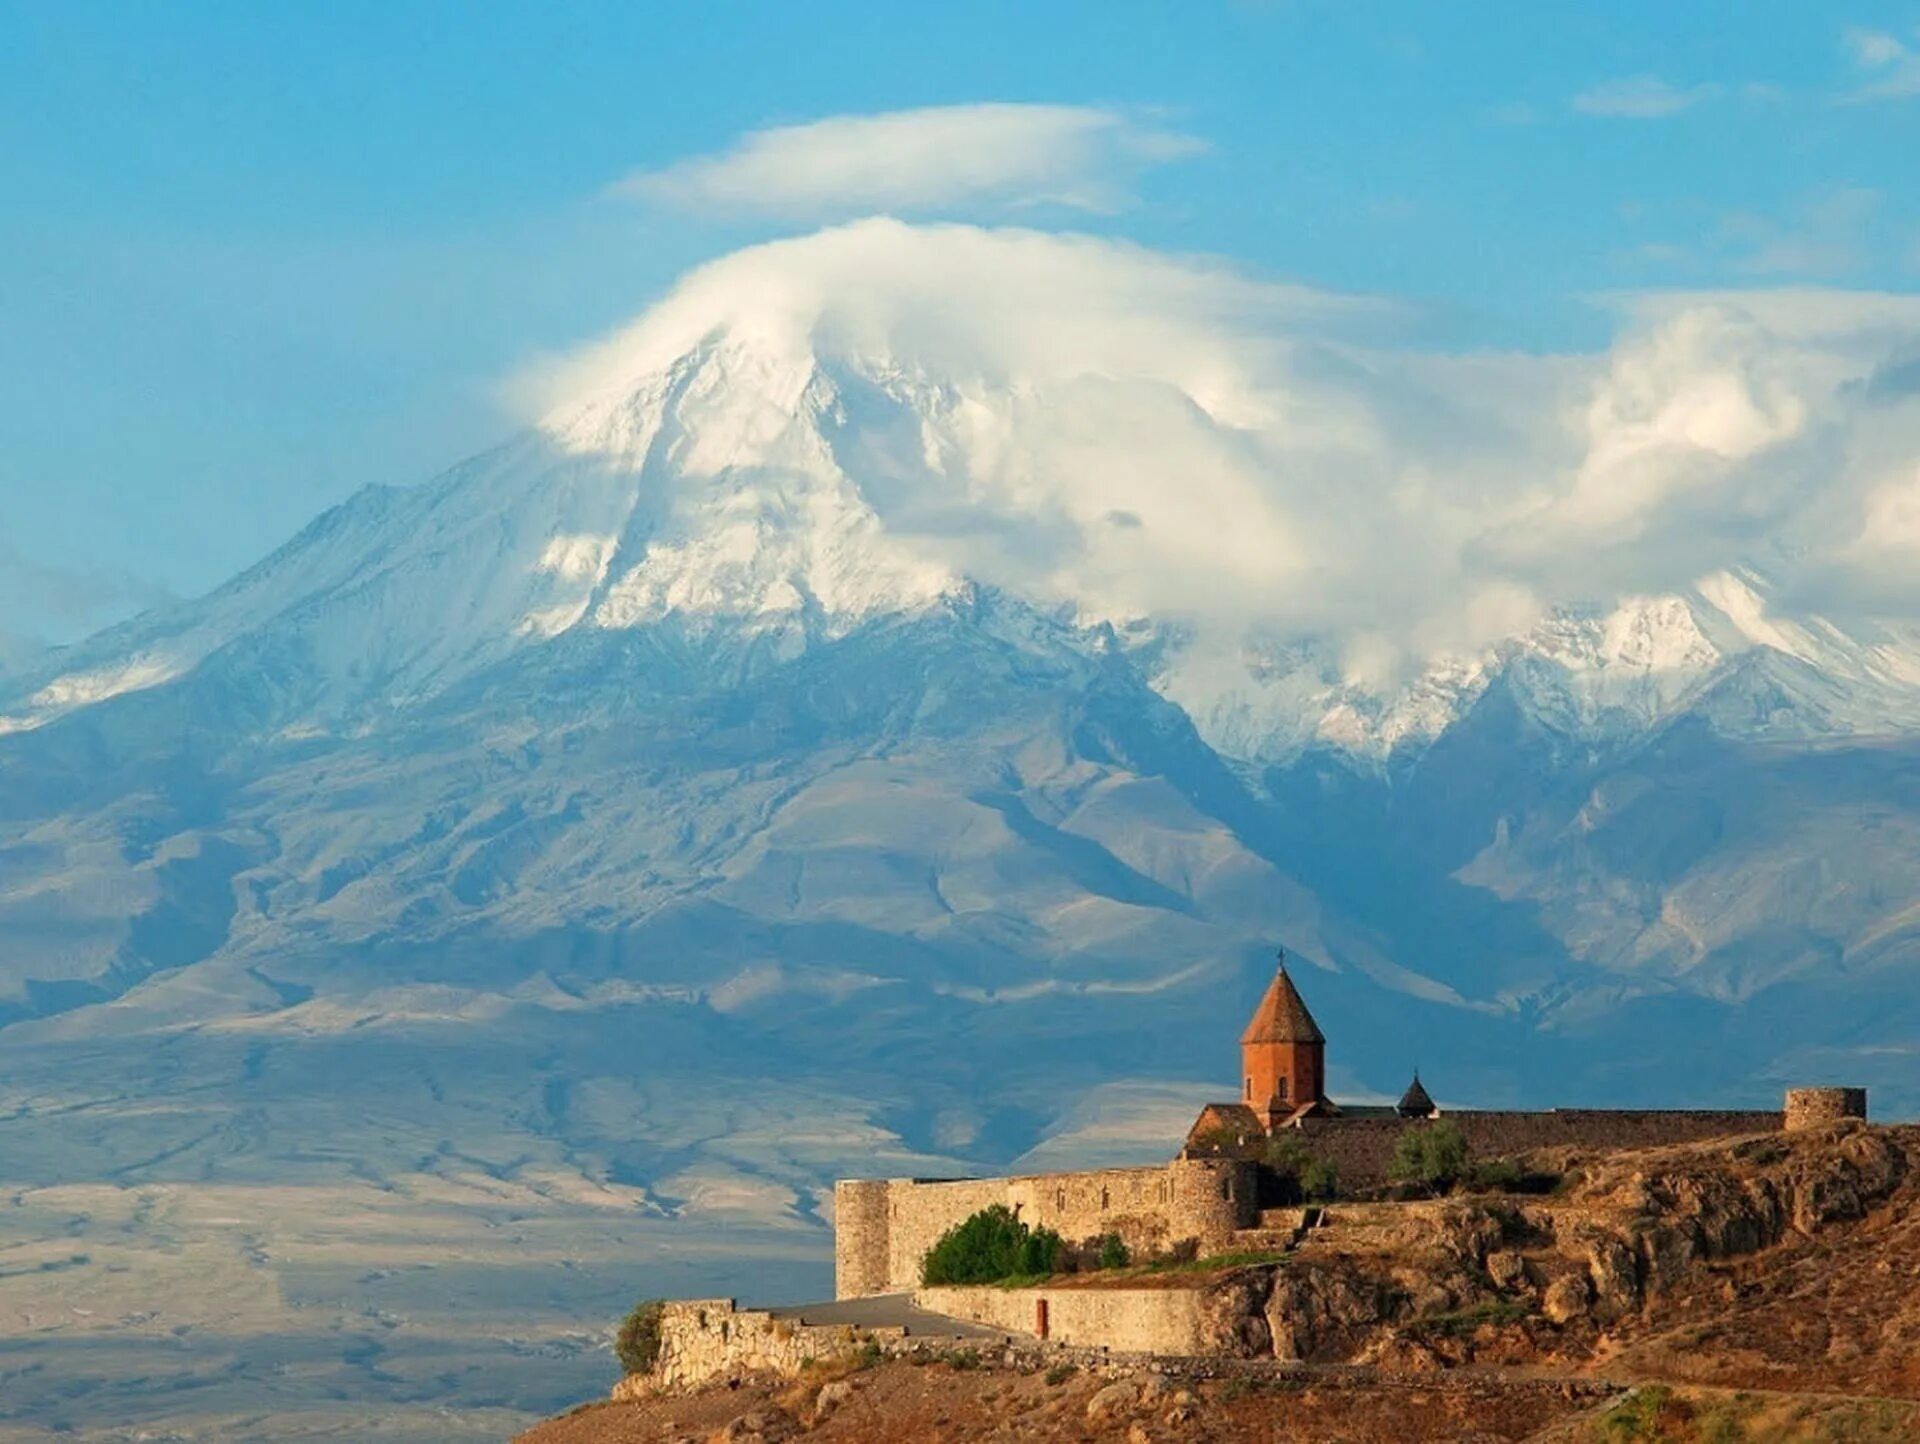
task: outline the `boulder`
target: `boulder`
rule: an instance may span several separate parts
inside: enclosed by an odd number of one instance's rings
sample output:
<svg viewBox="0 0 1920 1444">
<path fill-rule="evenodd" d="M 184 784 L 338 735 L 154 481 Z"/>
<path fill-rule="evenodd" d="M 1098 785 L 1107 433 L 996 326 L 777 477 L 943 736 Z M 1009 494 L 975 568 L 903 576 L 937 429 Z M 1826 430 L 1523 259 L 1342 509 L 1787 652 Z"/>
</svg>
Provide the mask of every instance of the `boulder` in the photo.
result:
<svg viewBox="0 0 1920 1444">
<path fill-rule="evenodd" d="M 1634 1254 L 1623 1241 L 1609 1234 L 1597 1234 L 1586 1240 L 1586 1261 L 1594 1295 L 1602 1302 L 1615 1309 L 1636 1308 L 1641 1300 L 1641 1288 Z"/>
<path fill-rule="evenodd" d="M 815 1399 L 813 1409 L 813 1421 L 817 1423 L 854 1395 L 855 1387 L 851 1380 L 842 1379 L 828 1382 L 821 1387 Z"/>
<path fill-rule="evenodd" d="M 1524 1258 L 1518 1252 L 1502 1250 L 1488 1253 L 1485 1264 L 1489 1278 L 1496 1287 L 1505 1290 L 1512 1290 L 1524 1283 L 1526 1274 Z"/>
<path fill-rule="evenodd" d="M 1105 1386 L 1093 1394 L 1088 1400 L 1085 1411 L 1088 1419 L 1097 1421 L 1131 1408 L 1135 1403 L 1137 1397 L 1135 1387 L 1128 1381 L 1119 1381 Z"/>
<path fill-rule="evenodd" d="M 1374 1326 L 1388 1318 L 1392 1309 L 1380 1283 L 1340 1267 L 1293 1268 L 1277 1273 L 1264 1312 L 1274 1358 L 1286 1361 L 1304 1361 L 1318 1356 L 1343 1355 L 1358 1347 Z"/>
<path fill-rule="evenodd" d="M 1591 1287 L 1587 1278 L 1581 1274 L 1569 1273 L 1556 1278 L 1547 1286 L 1542 1299 L 1542 1313 L 1553 1325 L 1562 1326 L 1587 1313 L 1592 1299 Z"/>
</svg>

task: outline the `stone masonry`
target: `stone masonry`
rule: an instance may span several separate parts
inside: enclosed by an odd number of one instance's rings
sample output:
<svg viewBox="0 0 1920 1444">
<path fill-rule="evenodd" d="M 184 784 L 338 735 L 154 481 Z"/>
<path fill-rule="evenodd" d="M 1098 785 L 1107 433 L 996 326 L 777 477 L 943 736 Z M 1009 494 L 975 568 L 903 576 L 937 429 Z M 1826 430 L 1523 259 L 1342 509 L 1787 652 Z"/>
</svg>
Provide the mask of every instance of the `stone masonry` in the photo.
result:
<svg viewBox="0 0 1920 1444">
<path fill-rule="evenodd" d="M 1849 1087 L 1791 1088 L 1786 1094 L 1785 1128 L 1790 1131 L 1826 1126 L 1847 1119 L 1865 1119 L 1867 1115 L 1867 1096 L 1865 1088 Z"/>
<path fill-rule="evenodd" d="M 836 1298 L 848 1298 L 912 1290 L 919 1286 L 921 1260 L 943 1233 L 989 1205 L 1004 1204 L 1027 1226 L 1050 1228 L 1072 1243 L 1116 1233 L 1134 1253 L 1154 1253 L 1192 1239 L 1203 1251 L 1226 1245 L 1237 1231 L 1257 1221 L 1255 1166 L 1236 1159 L 1177 1159 L 1164 1166 L 988 1179 L 840 1181 L 835 1188 Z"/>
</svg>

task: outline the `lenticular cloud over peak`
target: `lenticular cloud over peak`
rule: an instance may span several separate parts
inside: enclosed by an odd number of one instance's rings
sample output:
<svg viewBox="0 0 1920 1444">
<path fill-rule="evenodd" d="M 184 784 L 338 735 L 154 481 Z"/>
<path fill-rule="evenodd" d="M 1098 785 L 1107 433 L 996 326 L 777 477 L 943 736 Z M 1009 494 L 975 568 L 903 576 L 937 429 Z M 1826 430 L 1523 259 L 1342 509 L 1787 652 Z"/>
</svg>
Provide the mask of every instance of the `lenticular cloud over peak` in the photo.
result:
<svg viewBox="0 0 1920 1444">
<path fill-rule="evenodd" d="M 901 564 L 993 585 L 1095 619 L 1183 618 L 1231 654 L 1248 630 L 1329 638 L 1352 678 L 1404 678 L 1444 656 L 1468 656 L 1526 630 L 1554 607 L 1681 590 L 1722 569 L 1759 566 L 1780 590 L 1840 603 L 1874 565 L 1873 593 L 1886 598 L 1885 551 L 1860 537 L 1865 516 L 1896 513 L 1920 431 L 1910 405 L 1873 381 L 1920 342 L 1920 316 L 1837 292 L 1733 293 L 1627 300 L 1619 339 L 1603 354 L 1566 357 L 1431 354 L 1398 343 L 1395 306 L 1261 279 L 1218 264 L 1088 237 L 875 219 L 748 249 L 696 269 L 631 327 L 527 377 L 547 434 L 569 452 L 659 462 L 661 408 L 675 412 L 668 452 L 692 498 L 774 475 L 832 483 L 837 515 Z M 788 507 L 779 525 L 804 525 L 813 512 Z"/>
<path fill-rule="evenodd" d="M 1085 236 L 953 224 L 918 225 L 877 217 L 730 254 L 693 270 L 644 315 L 606 340 L 531 371 L 520 386 L 552 412 L 641 382 L 718 335 L 759 346 L 1036 383 L 1105 371 L 1188 384 L 1224 367 L 1250 374 L 1249 348 L 1285 340 L 1289 335 L 1391 314 L 1389 304 L 1256 279 L 1216 261 L 1169 256 L 1139 246 Z"/>
</svg>

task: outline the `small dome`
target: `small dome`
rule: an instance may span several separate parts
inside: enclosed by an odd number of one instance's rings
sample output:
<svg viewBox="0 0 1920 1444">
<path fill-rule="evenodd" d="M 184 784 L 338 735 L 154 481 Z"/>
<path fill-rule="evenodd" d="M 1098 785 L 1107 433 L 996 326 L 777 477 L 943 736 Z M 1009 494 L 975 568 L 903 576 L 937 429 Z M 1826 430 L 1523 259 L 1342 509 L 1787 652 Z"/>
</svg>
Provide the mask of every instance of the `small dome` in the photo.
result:
<svg viewBox="0 0 1920 1444">
<path fill-rule="evenodd" d="M 1396 1111 L 1402 1118 L 1431 1117 L 1437 1112 L 1436 1106 L 1423 1085 L 1417 1072 L 1397 1105 Z"/>
</svg>

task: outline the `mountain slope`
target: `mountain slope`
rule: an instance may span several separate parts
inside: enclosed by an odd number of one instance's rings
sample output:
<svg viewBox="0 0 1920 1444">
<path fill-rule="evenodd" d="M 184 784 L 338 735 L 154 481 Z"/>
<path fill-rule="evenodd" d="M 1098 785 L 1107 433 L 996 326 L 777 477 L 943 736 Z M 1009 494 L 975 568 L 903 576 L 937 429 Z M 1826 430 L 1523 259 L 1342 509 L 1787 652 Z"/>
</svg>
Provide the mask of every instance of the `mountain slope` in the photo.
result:
<svg viewBox="0 0 1920 1444">
<path fill-rule="evenodd" d="M 1687 589 L 1526 611 L 1490 642 L 1380 651 L 1288 589 L 1325 523 L 1288 506 L 1303 496 L 1351 513 L 1320 467 L 1395 418 L 1327 379 L 1367 369 L 1310 326 L 1241 367 L 1167 317 L 1164 291 L 1220 311 L 1302 305 L 1208 273 L 1143 268 L 1054 238 L 1006 238 L 1028 284 L 1005 296 L 985 284 L 980 235 L 876 226 L 697 278 L 593 361 L 533 431 L 418 488 L 363 490 L 224 587 L 0 674 L 0 1127 L 14 1185 L 53 1224 L 169 1281 L 211 1257 L 262 1300 L 244 1328 L 331 1339 L 377 1294 L 413 1360 L 523 1300 L 526 1236 L 595 1279 L 546 1308 L 540 1346 L 581 1355 L 580 1324 L 667 1277 L 755 1296 L 825 1278 L 825 1186 L 839 1172 L 927 1172 L 1164 1156 L 1199 1103 L 1233 1081 L 1233 1039 L 1284 943 L 1328 1037 L 1335 1093 L 1393 1097 L 1417 1064 L 1443 1103 L 1767 1103 L 1788 1080 L 1868 1083 L 1880 1112 L 1914 1109 L 1920 665 L 1911 628 L 1794 613 L 1755 569 L 1712 571 Z M 218 1330 L 219 1303 L 61 1321 L 60 1337 Z M 942 308 L 890 313 L 850 266 L 878 253 Z M 1045 298 L 1088 277 L 1139 312 L 1065 326 Z M 444 1273 L 386 1275 L 444 1224 Z M 1000 313 L 1015 344 L 989 346 L 968 308 Z M 1447 444 L 1445 387 L 1419 419 Z"/>
</svg>

